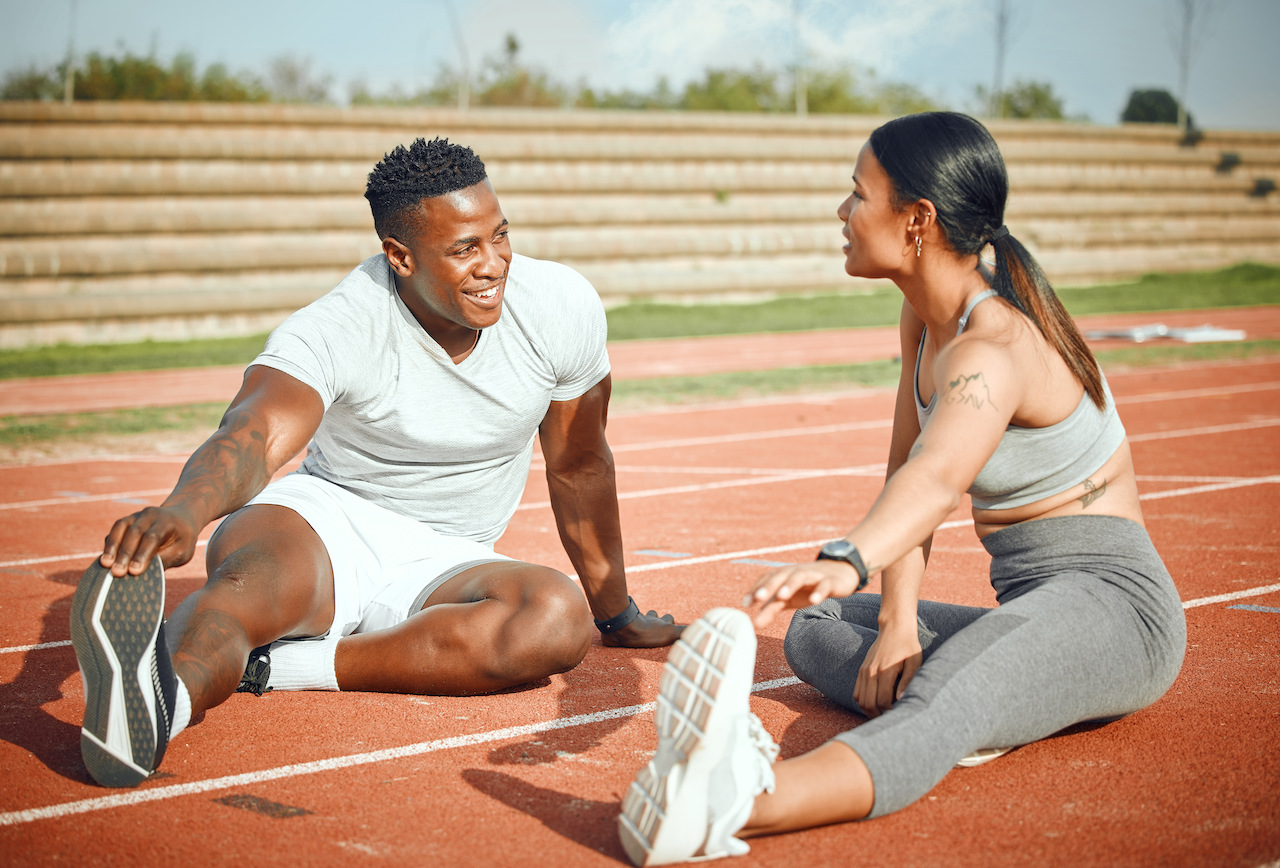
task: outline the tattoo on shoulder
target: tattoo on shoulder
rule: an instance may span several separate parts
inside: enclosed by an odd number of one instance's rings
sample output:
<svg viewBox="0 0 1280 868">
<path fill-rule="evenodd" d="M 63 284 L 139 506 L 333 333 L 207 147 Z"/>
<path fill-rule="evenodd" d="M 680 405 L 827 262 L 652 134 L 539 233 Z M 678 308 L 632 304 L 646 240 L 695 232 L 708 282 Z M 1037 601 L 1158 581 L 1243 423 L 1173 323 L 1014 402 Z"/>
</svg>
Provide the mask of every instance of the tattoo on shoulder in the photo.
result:
<svg viewBox="0 0 1280 868">
<path fill-rule="evenodd" d="M 981 371 L 969 375 L 961 375 L 947 384 L 943 398 L 944 402 L 951 404 L 969 404 L 978 410 L 990 405 L 994 410 L 995 406 L 990 397 L 990 390 Z"/>
<path fill-rule="evenodd" d="M 1082 503 L 1082 508 L 1086 508 L 1106 493 L 1107 484 L 1104 479 L 1100 486 L 1096 484 L 1090 479 L 1087 479 L 1082 483 L 1086 493 L 1081 497 L 1077 499 Z"/>
</svg>

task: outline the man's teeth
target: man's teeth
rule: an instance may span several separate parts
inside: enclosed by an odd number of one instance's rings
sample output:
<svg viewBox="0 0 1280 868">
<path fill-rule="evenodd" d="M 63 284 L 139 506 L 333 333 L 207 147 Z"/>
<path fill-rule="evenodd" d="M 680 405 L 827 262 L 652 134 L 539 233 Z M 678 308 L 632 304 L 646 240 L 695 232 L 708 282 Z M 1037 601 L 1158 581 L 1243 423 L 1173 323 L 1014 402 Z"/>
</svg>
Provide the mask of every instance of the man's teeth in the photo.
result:
<svg viewBox="0 0 1280 868">
<path fill-rule="evenodd" d="M 497 292 L 497 286 L 483 291 L 469 293 L 469 294 L 482 299 L 490 299 L 496 296 Z"/>
</svg>

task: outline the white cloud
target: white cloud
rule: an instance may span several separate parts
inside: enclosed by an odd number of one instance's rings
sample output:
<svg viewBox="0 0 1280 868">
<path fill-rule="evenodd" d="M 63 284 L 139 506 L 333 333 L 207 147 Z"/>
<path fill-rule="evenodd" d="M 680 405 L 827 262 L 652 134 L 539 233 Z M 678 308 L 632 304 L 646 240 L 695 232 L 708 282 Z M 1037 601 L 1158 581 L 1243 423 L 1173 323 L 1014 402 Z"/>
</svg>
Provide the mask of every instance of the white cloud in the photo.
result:
<svg viewBox="0 0 1280 868">
<path fill-rule="evenodd" d="M 904 67 L 934 43 L 949 43 L 965 33 L 979 33 L 989 13 L 987 0 L 942 0 L 905 4 L 898 0 L 869 0 L 850 13 L 848 0 L 810 0 L 796 4 L 793 0 L 654 0 L 633 5 L 609 26 L 606 39 L 610 61 L 602 78 L 606 86 L 648 89 L 662 75 L 675 87 L 700 76 L 707 67 L 747 68 L 757 64 L 776 69 L 793 65 L 799 55 L 798 36 L 810 65 L 835 66 L 848 64 L 873 67 L 883 75 L 899 75 Z"/>
</svg>

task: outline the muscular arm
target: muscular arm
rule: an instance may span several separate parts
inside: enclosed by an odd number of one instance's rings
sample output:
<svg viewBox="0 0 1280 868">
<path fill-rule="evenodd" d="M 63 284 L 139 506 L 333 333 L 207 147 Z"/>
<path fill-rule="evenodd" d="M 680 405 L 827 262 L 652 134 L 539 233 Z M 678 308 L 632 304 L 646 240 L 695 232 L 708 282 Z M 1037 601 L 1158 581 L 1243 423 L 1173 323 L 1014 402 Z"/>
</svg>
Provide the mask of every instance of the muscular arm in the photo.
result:
<svg viewBox="0 0 1280 868">
<path fill-rule="evenodd" d="M 579 576 L 594 618 L 603 620 L 617 615 L 627 609 L 629 602 L 624 566 L 613 459 L 605 435 L 611 380 L 608 376 L 577 399 L 552 403 L 539 429 L 551 502 L 562 543 Z M 651 613 L 639 617 L 627 627 L 603 637 L 604 644 L 646 648 L 669 644 L 679 637 L 680 628 L 673 624 L 671 617 Z"/>
<path fill-rule="evenodd" d="M 116 575 L 141 574 L 150 558 L 158 555 L 166 566 L 182 565 L 192 558 L 199 533 L 208 523 L 241 507 L 264 488 L 274 473 L 304 447 L 316 430 L 323 415 L 323 404 L 317 392 L 294 378 L 268 367 L 252 366 L 247 370 L 242 386 L 223 417 L 219 428 L 189 458 L 175 487 L 160 507 L 150 507 L 116 521 L 106 539 L 100 563 Z"/>
</svg>

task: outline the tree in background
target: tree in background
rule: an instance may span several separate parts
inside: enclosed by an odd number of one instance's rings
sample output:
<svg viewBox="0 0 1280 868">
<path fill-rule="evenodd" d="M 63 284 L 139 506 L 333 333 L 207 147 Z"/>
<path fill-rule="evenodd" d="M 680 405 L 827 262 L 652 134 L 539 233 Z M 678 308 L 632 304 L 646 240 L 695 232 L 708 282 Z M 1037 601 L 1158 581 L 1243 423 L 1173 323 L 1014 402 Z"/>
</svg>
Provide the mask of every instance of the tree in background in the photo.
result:
<svg viewBox="0 0 1280 868">
<path fill-rule="evenodd" d="M 503 57 L 498 63 L 488 62 L 481 65 L 487 72 L 482 76 L 478 87 L 473 90 L 472 100 L 475 104 L 488 106 L 555 107 L 572 104 L 573 100 L 566 87 L 551 80 L 545 71 L 525 65 L 519 59 L 520 44 L 515 34 L 507 33 Z"/>
<path fill-rule="evenodd" d="M 780 86 L 779 73 L 757 66 L 749 70 L 721 69 L 707 69 L 701 81 L 692 81 L 687 84 L 679 104 L 682 109 L 698 111 L 742 111 L 769 112 L 790 111 L 793 107 L 793 96 Z"/>
<path fill-rule="evenodd" d="M 73 96 L 74 100 L 128 100 L 261 102 L 271 98 L 268 90 L 258 79 L 248 74 L 232 75 L 223 64 L 214 64 L 199 74 L 193 55 L 180 52 L 167 67 L 153 56 L 140 56 L 125 50 L 120 55 L 110 56 L 91 52 L 75 72 Z M 35 67 L 6 75 L 0 90 L 0 98 L 24 100 L 53 100 L 62 98 L 66 78 L 66 62 L 43 70 Z"/>
<path fill-rule="evenodd" d="M 502 57 L 486 59 L 480 79 L 468 82 L 451 66 L 441 65 L 431 83 L 410 93 L 396 84 L 380 94 L 360 80 L 348 86 L 352 106 L 441 106 L 462 104 L 458 94 L 467 93 L 469 105 L 485 106 L 564 107 L 792 113 L 797 110 L 793 71 L 756 66 L 749 69 L 709 69 L 678 92 L 663 78 L 649 91 L 595 89 L 583 82 L 575 87 L 554 80 L 547 72 L 522 62 L 518 37 L 509 33 Z M 91 54 L 76 74 L 75 98 L 82 100 L 164 100 L 330 104 L 331 77 L 315 73 L 309 60 L 285 56 L 272 61 L 265 75 L 233 74 L 217 63 L 200 72 L 192 55 L 179 53 L 167 67 L 153 56 L 137 56 L 126 50 L 116 56 Z M 912 85 L 879 79 L 873 70 L 847 66 L 807 70 L 806 113 L 899 115 L 944 107 Z M 0 98 L 51 101 L 62 97 L 65 64 L 44 70 L 33 67 L 9 73 L 4 79 Z M 1018 85 L 1010 94 L 1011 112 L 1028 112 L 1017 116 L 1049 117 L 1044 106 L 1061 105 L 1048 85 Z M 1035 91 L 1024 97 L 1024 86 Z"/>
<path fill-rule="evenodd" d="M 1131 92 L 1126 106 L 1120 118 L 1122 122 L 1174 124 L 1184 124 L 1184 129 L 1194 129 L 1194 123 L 1189 113 L 1186 113 L 1176 98 L 1165 89 L 1136 89 Z"/>
<path fill-rule="evenodd" d="M 625 89 L 618 91 L 598 91 L 586 84 L 580 88 L 575 105 L 586 108 L 665 110 L 673 110 L 681 107 L 681 97 L 673 91 L 668 80 L 660 76 L 653 90 L 646 92 Z"/>
<path fill-rule="evenodd" d="M 313 73 L 310 59 L 301 59 L 286 55 L 275 58 L 269 65 L 264 87 L 270 101 L 284 103 L 327 104 L 332 102 L 330 95 L 331 77 Z"/>
<path fill-rule="evenodd" d="M 995 95 L 980 84 L 975 90 L 976 98 L 980 106 L 989 107 L 994 106 L 993 115 L 1001 118 L 1061 120 L 1066 118 L 1062 99 L 1054 92 L 1052 83 L 1020 80 L 1001 93 Z"/>
<path fill-rule="evenodd" d="M 868 114 L 897 115 L 936 109 L 940 105 L 910 84 L 880 81 L 872 69 L 860 70 L 849 67 L 807 70 L 806 114 Z M 707 70 L 702 80 L 688 83 L 682 97 L 671 107 L 688 110 L 723 111 L 789 112 L 796 111 L 796 93 L 788 73 L 757 66 L 750 70 Z"/>
<path fill-rule="evenodd" d="M 65 63 L 51 69 L 43 69 L 33 65 L 23 69 L 11 71 L 5 74 L 3 82 L 0 86 L 0 99 L 9 100 L 40 101 L 51 101 L 63 98 L 62 74 L 66 67 Z M 56 81 L 53 74 L 57 75 Z"/>
</svg>

